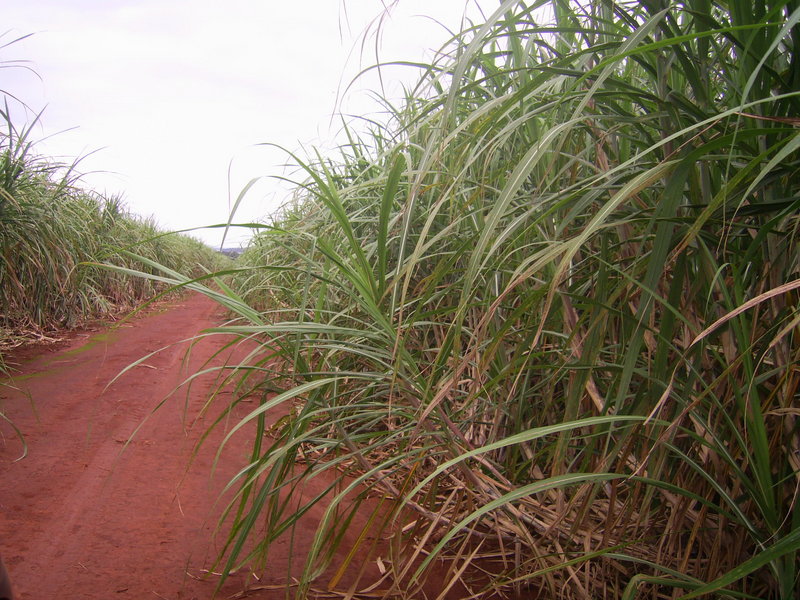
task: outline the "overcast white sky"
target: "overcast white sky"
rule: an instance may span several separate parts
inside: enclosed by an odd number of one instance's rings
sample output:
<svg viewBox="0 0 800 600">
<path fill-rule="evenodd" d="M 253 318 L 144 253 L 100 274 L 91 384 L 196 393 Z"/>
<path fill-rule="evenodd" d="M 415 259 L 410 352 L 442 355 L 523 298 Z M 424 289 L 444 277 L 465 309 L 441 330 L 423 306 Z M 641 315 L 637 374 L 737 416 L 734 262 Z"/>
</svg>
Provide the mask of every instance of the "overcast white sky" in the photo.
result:
<svg viewBox="0 0 800 600">
<path fill-rule="evenodd" d="M 178 229 L 226 222 L 229 203 L 228 167 L 231 163 L 230 195 L 234 199 L 250 178 L 283 174 L 284 154 L 258 143 L 271 142 L 293 149 L 330 146 L 340 125 L 330 117 L 336 109 L 358 114 L 378 110 L 365 91 L 352 91 L 337 108 L 337 95 L 362 68 L 375 63 L 373 37 L 365 56 L 360 52 L 364 29 L 384 11 L 381 0 L 307 0 L 300 2 L 260 0 L 2 0 L 4 32 L 0 45 L 32 32 L 33 36 L 0 50 L 0 61 L 24 60 L 36 73 L 16 68 L 0 69 L 0 89 L 17 96 L 35 111 L 45 110 L 36 132 L 38 153 L 69 162 L 81 155 L 85 186 L 110 194 L 121 193 L 130 209 L 141 216 L 153 215 L 163 228 Z M 380 60 L 421 60 L 446 41 L 448 33 L 429 16 L 457 31 L 465 10 L 479 20 L 478 4 L 490 13 L 500 3 L 496 0 L 399 0 L 382 28 Z M 267 176 L 250 191 L 235 221 L 259 220 L 282 202 L 287 192 Z M 383 73 L 387 81 L 416 81 L 416 72 L 394 69 Z M 219 243 L 221 230 L 205 230 L 193 234 L 210 243 Z M 226 247 L 245 241 L 249 232 L 230 234 Z M 375 78 L 363 82 L 368 87 L 378 86 Z"/>
</svg>

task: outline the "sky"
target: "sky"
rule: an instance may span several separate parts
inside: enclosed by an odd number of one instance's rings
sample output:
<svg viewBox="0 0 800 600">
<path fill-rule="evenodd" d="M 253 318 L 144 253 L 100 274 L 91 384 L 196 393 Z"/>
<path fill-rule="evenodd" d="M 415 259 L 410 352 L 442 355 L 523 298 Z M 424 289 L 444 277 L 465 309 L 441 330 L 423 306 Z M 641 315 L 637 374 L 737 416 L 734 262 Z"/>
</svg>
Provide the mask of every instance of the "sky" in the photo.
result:
<svg viewBox="0 0 800 600">
<path fill-rule="evenodd" d="M 335 114 L 378 116 L 380 109 L 369 90 L 380 89 L 376 71 L 347 88 L 359 72 L 379 61 L 428 59 L 449 38 L 448 28 L 457 32 L 465 14 L 480 21 L 480 7 L 489 12 L 498 6 L 498 0 L 398 0 L 386 14 L 383 0 L 307 0 L 301 3 L 267 0 L 2 0 L 4 27 L 0 43 L 0 64 L 20 66 L 0 69 L 0 88 L 26 104 L 27 108 L 9 99 L 18 129 L 43 112 L 33 131 L 36 153 L 68 164 L 80 157 L 81 185 L 107 195 L 121 195 L 131 212 L 155 219 L 164 230 L 186 229 L 227 222 L 231 205 L 249 181 L 259 178 L 241 203 L 234 222 L 262 221 L 288 198 L 290 189 L 275 178 L 295 173 L 285 166 L 288 157 L 271 143 L 306 156 L 313 148 L 332 149 L 341 125 Z M 415 69 L 395 67 L 382 71 L 385 94 L 398 95 L 401 83 L 414 84 L 419 74 Z M 213 246 L 221 243 L 221 229 L 198 229 L 191 234 Z M 230 231 L 224 246 L 246 245 L 250 230 Z M 380 36 L 376 37 L 376 19 L 381 19 Z"/>
</svg>

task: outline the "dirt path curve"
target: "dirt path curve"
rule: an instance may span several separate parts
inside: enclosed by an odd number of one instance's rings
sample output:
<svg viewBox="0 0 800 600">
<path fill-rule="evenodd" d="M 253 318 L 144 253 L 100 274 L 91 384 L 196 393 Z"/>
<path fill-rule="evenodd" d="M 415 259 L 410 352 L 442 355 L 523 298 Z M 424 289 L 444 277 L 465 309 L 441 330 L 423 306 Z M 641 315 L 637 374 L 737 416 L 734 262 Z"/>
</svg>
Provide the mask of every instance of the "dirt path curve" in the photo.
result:
<svg viewBox="0 0 800 600">
<path fill-rule="evenodd" d="M 180 391 L 145 423 L 122 454 L 120 450 L 156 404 L 225 344 L 223 336 L 208 337 L 196 345 L 185 362 L 186 344 L 176 343 L 225 318 L 219 306 L 196 294 L 106 333 L 73 341 L 69 346 L 24 361 L 13 381 L 18 390 L 0 386 L 0 407 L 25 434 L 29 455 L 16 462 L 23 448 L 7 425 L 0 422 L 0 548 L 20 600 L 36 600 L 66 597 L 88 599 L 211 599 L 217 581 L 193 578 L 210 565 L 217 548 L 209 544 L 216 521 L 214 502 L 231 474 L 245 463 L 247 444 L 230 444 L 214 476 L 210 477 L 214 443 L 206 445 L 187 474 L 187 462 L 199 428 L 184 432 L 186 391 Z M 188 415 L 195 416 L 214 380 L 208 376 L 193 383 L 188 399 Z M 125 367 L 148 353 L 167 347 L 156 354 L 106 387 Z M 243 588 L 245 575 L 233 577 L 220 594 L 223 598 Z M 258 592 L 251 598 L 285 598 L 284 591 Z"/>
</svg>

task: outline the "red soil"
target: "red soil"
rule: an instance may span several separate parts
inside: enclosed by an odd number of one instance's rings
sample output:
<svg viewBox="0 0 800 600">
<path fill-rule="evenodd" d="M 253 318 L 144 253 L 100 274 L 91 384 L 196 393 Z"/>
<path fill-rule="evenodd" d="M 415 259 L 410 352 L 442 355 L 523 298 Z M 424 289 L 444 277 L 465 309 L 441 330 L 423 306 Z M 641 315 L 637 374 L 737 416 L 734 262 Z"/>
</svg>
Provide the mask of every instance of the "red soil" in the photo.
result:
<svg viewBox="0 0 800 600">
<path fill-rule="evenodd" d="M 88 599 L 130 598 L 211 599 L 219 578 L 203 576 L 211 566 L 224 536 L 211 541 L 221 505 L 214 502 L 231 476 L 247 462 L 247 431 L 228 444 L 212 476 L 212 466 L 221 430 L 205 445 L 187 471 L 192 448 L 211 417 L 188 429 L 216 380 L 212 375 L 195 380 L 188 392 L 182 387 L 154 412 L 155 406 L 232 339 L 210 335 L 195 345 L 187 359 L 185 340 L 224 320 L 224 312 L 208 299 L 194 295 L 101 334 L 79 336 L 57 349 L 27 350 L 5 357 L 19 369 L 10 381 L 0 382 L 0 409 L 24 434 L 28 455 L 17 461 L 24 449 L 9 425 L 0 420 L 0 551 L 9 571 L 17 598 L 27 600 L 68 597 Z M 286 557 L 279 554 L 287 541 L 269 556 L 269 572 L 258 581 L 250 574 L 237 574 L 227 581 L 218 596 L 224 598 L 249 587 L 248 597 L 268 599 L 286 598 Z M 310 513 L 302 519 L 293 544 L 294 561 L 301 565 L 321 514 Z M 165 348 L 124 373 L 109 385 L 128 365 L 161 348 Z M 226 349 L 213 360 L 216 365 L 236 350 Z M 352 527 L 354 539 L 362 528 L 356 521 Z M 341 586 L 347 589 L 353 579 L 343 579 Z M 377 569 L 372 563 L 368 575 L 374 577 Z M 240 415 L 253 408 L 243 405 Z"/>
</svg>

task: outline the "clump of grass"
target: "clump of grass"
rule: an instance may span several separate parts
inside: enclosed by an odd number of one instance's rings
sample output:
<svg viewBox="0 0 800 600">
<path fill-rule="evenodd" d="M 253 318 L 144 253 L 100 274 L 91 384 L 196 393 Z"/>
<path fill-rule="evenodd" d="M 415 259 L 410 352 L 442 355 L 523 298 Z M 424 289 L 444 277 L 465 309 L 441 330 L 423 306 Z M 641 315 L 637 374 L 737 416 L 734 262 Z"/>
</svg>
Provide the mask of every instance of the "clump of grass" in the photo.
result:
<svg viewBox="0 0 800 600">
<path fill-rule="evenodd" d="M 265 561 L 275 541 L 314 503 L 328 507 L 296 588 L 301 598 L 337 552 L 359 499 L 375 493 L 393 500 L 390 518 L 375 518 L 391 541 L 383 592 L 419 599 L 433 569 L 459 597 L 678 597 L 795 598 L 800 571 L 800 434 L 797 426 L 800 352 L 800 203 L 799 199 L 800 9 L 786 2 L 522 2 L 506 0 L 487 19 L 452 38 L 397 109 L 387 102 L 391 118 L 362 134 L 350 129 L 338 157 L 292 157 L 302 170 L 296 198 L 240 259 L 247 268 L 223 299 L 243 320 L 220 331 L 261 339 L 264 353 L 241 367 L 247 391 L 262 400 L 238 426 L 257 426 L 251 462 L 232 483 L 240 492 L 228 511 L 235 521 L 226 546 L 226 573 L 243 562 Z M 301 481 L 326 472 L 338 483 L 294 509 Z M 297 399 L 303 401 L 264 436 L 267 410 Z"/>
</svg>

